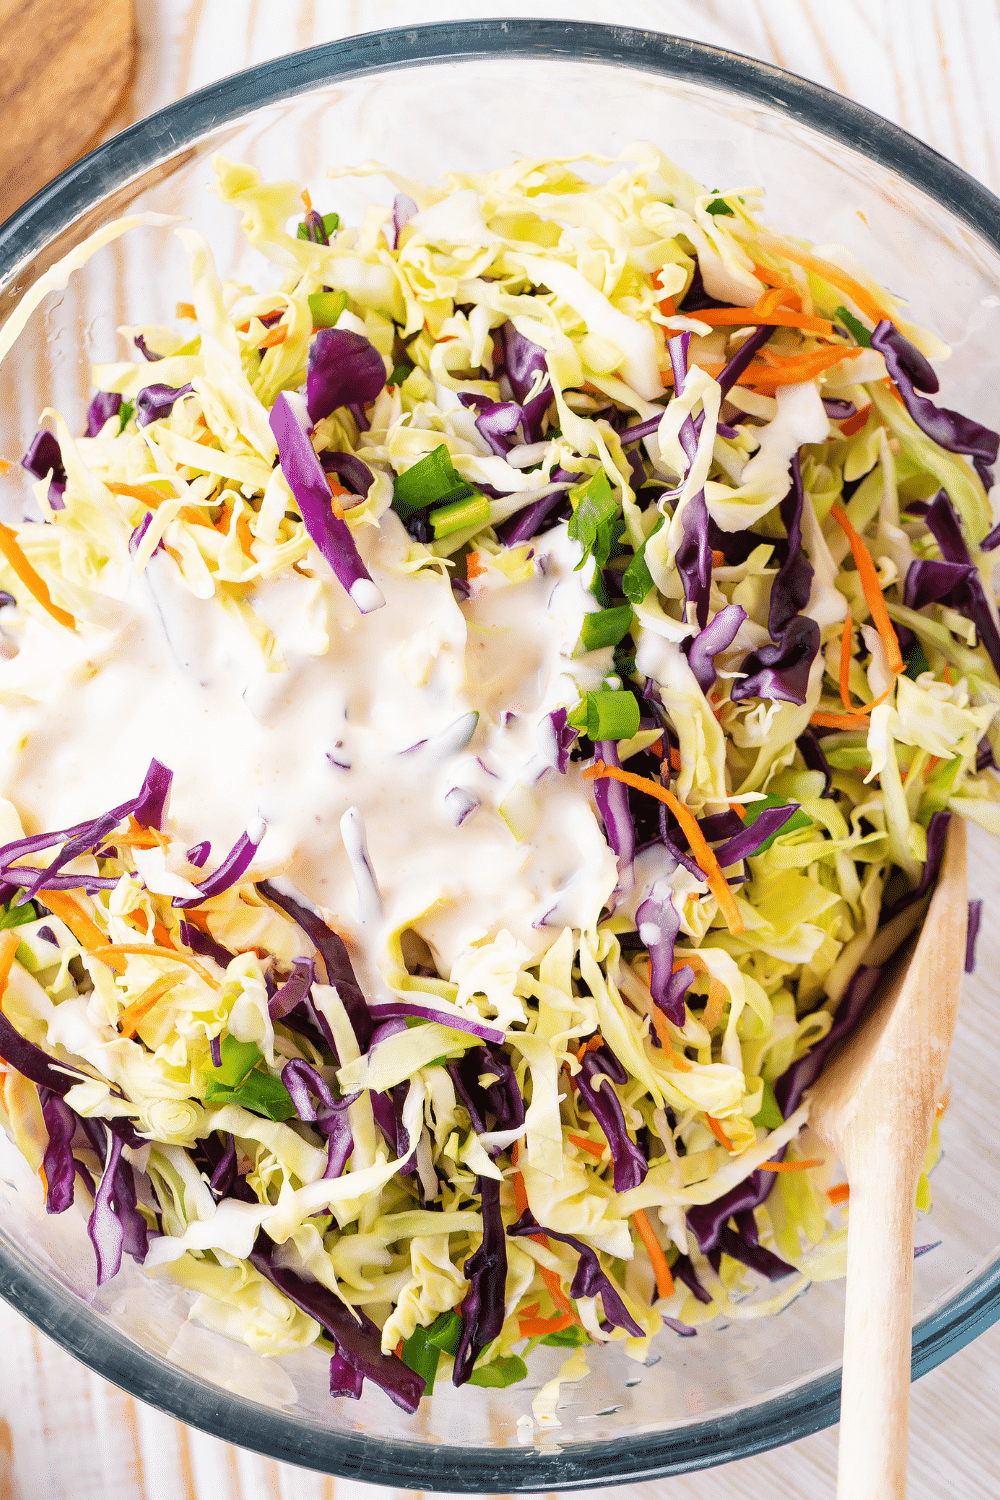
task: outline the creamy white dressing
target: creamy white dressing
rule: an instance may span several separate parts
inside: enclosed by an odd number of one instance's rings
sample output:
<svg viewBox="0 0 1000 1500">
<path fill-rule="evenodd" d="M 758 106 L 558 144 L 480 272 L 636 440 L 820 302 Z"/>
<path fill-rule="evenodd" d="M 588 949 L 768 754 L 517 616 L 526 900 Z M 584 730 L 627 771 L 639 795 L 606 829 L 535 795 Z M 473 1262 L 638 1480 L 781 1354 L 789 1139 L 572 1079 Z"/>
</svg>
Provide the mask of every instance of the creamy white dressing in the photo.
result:
<svg viewBox="0 0 1000 1500">
<path fill-rule="evenodd" d="M 584 614 L 594 603 L 575 567 L 580 551 L 562 527 L 538 540 L 530 578 L 512 584 L 492 568 L 462 605 L 437 571 L 402 572 L 410 540 L 391 511 L 377 527 L 361 529 L 357 543 L 387 606 L 363 616 L 316 553 L 310 553 L 312 578 L 295 573 L 261 583 L 247 600 L 274 634 L 286 668 L 267 672 L 258 648 L 215 598 L 198 600 L 183 585 L 174 562 L 162 552 L 110 607 L 113 625 L 83 627 L 75 636 L 26 619 L 16 656 L 0 665 L 0 790 L 20 809 L 28 830 L 59 828 L 91 816 L 135 794 L 154 755 L 175 772 L 169 815 L 185 841 L 212 840 L 211 869 L 245 828 L 262 818 L 268 828 L 255 865 L 282 872 L 335 919 L 359 960 L 359 971 L 379 990 L 377 956 L 392 930 L 412 925 L 428 943 L 444 975 L 467 945 L 506 929 L 535 956 L 545 950 L 563 925 L 587 926 L 615 882 L 615 867 L 585 782 L 547 767 L 550 710 L 577 702 L 578 686 L 597 686 L 608 664 L 606 651 L 572 660 Z M 518 782 L 530 787 L 539 813 L 529 836 L 516 840 L 497 808 Z M 378 893 L 359 889 L 356 873 L 362 836 Z M 456 826 L 456 797 L 469 808 Z"/>
</svg>

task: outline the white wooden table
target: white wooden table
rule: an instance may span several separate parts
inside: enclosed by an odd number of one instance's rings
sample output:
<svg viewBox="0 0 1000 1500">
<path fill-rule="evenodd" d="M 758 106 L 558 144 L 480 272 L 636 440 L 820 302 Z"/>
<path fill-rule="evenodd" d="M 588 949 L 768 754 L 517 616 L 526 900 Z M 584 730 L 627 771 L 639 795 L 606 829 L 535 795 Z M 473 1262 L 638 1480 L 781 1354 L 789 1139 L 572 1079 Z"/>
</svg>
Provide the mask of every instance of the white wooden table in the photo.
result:
<svg viewBox="0 0 1000 1500">
<path fill-rule="evenodd" d="M 540 15 L 615 22 L 671 32 L 728 47 L 773 62 L 844 93 L 891 118 L 1000 192 L 1000 95 L 995 80 L 1000 48 L 1000 7 L 995 0 L 737 0 L 544 0 L 542 4 L 428 0 L 136 0 L 141 49 L 133 90 L 113 124 L 116 129 L 227 73 L 311 44 L 382 27 L 481 15 Z M 0 1500 L 335 1500 L 380 1500 L 386 1491 L 277 1464 L 200 1434 L 135 1401 L 85 1369 L 0 1303 Z M 913 1389 L 910 1500 L 1000 1496 L 1000 1458 L 996 1438 L 1000 1396 L 1000 1324 Z M 627 1500 L 826 1500 L 834 1494 L 836 1432 L 832 1429 L 775 1452 L 718 1469 L 616 1492 Z"/>
</svg>

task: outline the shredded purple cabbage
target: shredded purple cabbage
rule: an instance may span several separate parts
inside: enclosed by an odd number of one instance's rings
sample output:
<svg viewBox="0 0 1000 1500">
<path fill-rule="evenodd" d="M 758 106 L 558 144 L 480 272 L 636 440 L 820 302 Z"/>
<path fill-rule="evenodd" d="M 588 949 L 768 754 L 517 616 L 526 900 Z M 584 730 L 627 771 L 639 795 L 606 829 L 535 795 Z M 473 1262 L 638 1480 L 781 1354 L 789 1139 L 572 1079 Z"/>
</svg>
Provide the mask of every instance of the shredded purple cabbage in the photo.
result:
<svg viewBox="0 0 1000 1500">
<path fill-rule="evenodd" d="M 199 897 L 185 897 L 175 896 L 172 900 L 172 906 L 183 908 L 194 906 L 229 889 L 239 881 L 251 864 L 264 835 L 265 827 L 261 821 L 254 830 L 243 833 L 215 871 L 204 880 L 198 883 Z"/>
<path fill-rule="evenodd" d="M 381 1329 L 360 1309 L 347 1307 L 339 1297 L 319 1282 L 305 1280 L 292 1271 L 273 1264 L 270 1243 L 262 1231 L 249 1258 L 251 1264 L 307 1315 L 317 1320 L 336 1345 L 339 1362 L 331 1372 L 331 1394 L 358 1396 L 362 1379 L 367 1378 L 380 1387 L 394 1403 L 410 1414 L 416 1410 L 425 1387 L 424 1378 L 408 1368 L 394 1355 L 384 1355 L 381 1350 Z M 343 1388 L 345 1364 L 355 1373 L 349 1392 Z"/>
<path fill-rule="evenodd" d="M 673 1024 L 683 1026 L 685 1021 L 683 992 L 678 996 L 677 987 L 672 984 L 675 940 L 680 926 L 680 917 L 672 900 L 668 897 L 663 901 L 650 894 L 638 907 L 635 918 L 641 941 L 648 952 L 650 961 L 649 989 L 653 999 Z M 658 935 L 654 939 L 650 930 L 654 926 Z"/>
<path fill-rule="evenodd" d="M 46 1199 L 46 1211 L 51 1214 L 63 1213 L 74 1202 L 74 1184 L 77 1166 L 72 1149 L 77 1123 L 75 1114 L 60 1096 L 46 1089 L 42 1112 L 48 1138 L 43 1160 L 43 1169 L 47 1186 Z"/>
<path fill-rule="evenodd" d="M 335 472 L 339 480 L 356 495 L 366 498 L 374 481 L 374 475 L 368 466 L 353 454 L 342 452 L 327 452 L 320 454 L 320 461 L 324 472 Z"/>
<path fill-rule="evenodd" d="M 40 430 L 35 435 L 21 461 L 21 465 L 38 479 L 43 479 L 51 472 L 51 476 L 48 495 L 50 506 L 55 510 L 64 508 L 63 496 L 66 488 L 67 478 L 58 441 L 51 432 Z"/>
<path fill-rule="evenodd" d="M 606 1322 L 613 1327 L 621 1327 L 633 1336 L 641 1336 L 641 1332 L 610 1279 L 602 1269 L 596 1252 L 576 1237 L 538 1225 L 528 1208 L 507 1232 L 511 1238 L 542 1234 L 568 1245 L 577 1252 L 580 1257 L 569 1295 L 573 1298 L 601 1296 Z"/>
<path fill-rule="evenodd" d="M 731 646 L 741 626 L 748 616 L 740 605 L 730 604 L 721 609 L 709 623 L 695 636 L 686 642 L 689 663 L 701 689 L 707 695 L 716 682 L 717 675 L 714 660 L 715 655 Z"/>
<path fill-rule="evenodd" d="M 621 1193 L 640 1185 L 648 1173 L 648 1163 L 641 1149 L 629 1136 L 622 1107 L 617 1095 L 610 1086 L 607 1048 L 602 1047 L 596 1051 L 586 1053 L 581 1061 L 580 1068 L 574 1079 L 579 1095 L 596 1119 L 607 1139 L 613 1162 L 615 1191 Z"/>
<path fill-rule="evenodd" d="M 720 867 L 725 869 L 749 857 L 770 837 L 781 830 L 798 809 L 798 804 L 791 803 L 785 806 L 764 808 L 752 824 L 743 829 L 715 851 Z"/>
<path fill-rule="evenodd" d="M 773 1186 L 777 1175 L 763 1170 L 757 1170 L 722 1196 L 708 1204 L 692 1206 L 687 1212 L 687 1223 L 702 1253 L 707 1254 L 718 1246 L 721 1233 L 731 1215 L 755 1208 L 765 1201 Z"/>
<path fill-rule="evenodd" d="M 395 196 L 391 218 L 383 228 L 384 233 L 389 250 L 397 249 L 400 234 L 403 228 L 418 211 L 418 206 L 411 196 L 403 193 L 399 193 Z"/>
<path fill-rule="evenodd" d="M 626 785 L 610 777 L 598 777 L 593 784 L 595 800 L 605 826 L 608 842 L 618 859 L 619 882 L 631 871 L 635 852 L 635 830 L 630 810 Z M 616 741 L 599 741 L 595 746 L 595 761 L 621 768 Z"/>
<path fill-rule="evenodd" d="M 212 958 L 224 971 L 235 956 L 208 933 L 193 925 L 182 921 L 181 926 L 181 940 L 194 953 Z"/>
<path fill-rule="evenodd" d="M 964 972 L 970 974 L 975 971 L 976 957 L 976 949 L 982 916 L 983 904 L 983 899 L 975 899 L 968 902 L 968 918 Z"/>
<path fill-rule="evenodd" d="M 366 337 L 348 329 L 329 328 L 319 330 L 311 340 L 308 358 L 306 403 L 310 422 L 314 424 L 344 405 L 363 405 L 375 399 L 384 387 L 387 379 L 383 358 Z"/>
<path fill-rule="evenodd" d="M 807 769 L 820 771 L 824 775 L 825 781 L 823 796 L 829 795 L 832 787 L 832 771 L 820 745 L 818 737 L 813 729 L 807 728 L 796 741 L 796 743 Z"/>
<path fill-rule="evenodd" d="M 948 827 L 951 815 L 947 810 L 941 810 L 932 814 L 927 826 L 927 850 L 918 885 L 883 909 L 880 915 L 880 925 L 884 926 L 908 907 L 928 895 L 936 884 L 943 856 Z"/>
<path fill-rule="evenodd" d="M 269 422 L 277 443 L 281 469 L 299 508 L 306 530 L 362 614 L 385 603 L 361 559 L 348 524 L 333 513 L 329 484 L 311 441 L 301 398 L 293 393 L 280 392 L 271 411 Z M 317 340 L 324 333 L 334 333 L 338 330 L 321 330 Z"/>
<path fill-rule="evenodd" d="M 972 560 L 957 516 L 945 490 L 941 489 L 928 507 L 925 519 L 941 550 L 944 563 L 919 560 L 908 569 L 904 591 L 904 601 L 928 595 L 940 600 L 946 598 L 961 612 L 971 619 L 996 671 L 1000 674 L 1000 638 L 980 575 Z M 944 572 L 948 566 L 967 569 L 964 575 Z M 953 585 L 947 593 L 934 591 L 942 588 L 950 576 Z M 911 587 L 911 573 L 915 579 Z"/>
<path fill-rule="evenodd" d="M 163 359 L 164 356 L 151 350 L 146 343 L 145 338 L 143 334 L 139 334 L 133 338 L 134 345 L 148 362 L 157 362 Z"/>
<path fill-rule="evenodd" d="M 504 1040 L 504 1032 L 487 1021 L 464 1016 L 459 1016 L 435 1008 L 432 999 L 425 1003 L 396 1000 L 373 1003 L 369 1008 L 372 1019 L 378 1023 L 410 1017 L 436 1022 L 456 1030 L 476 1036 L 486 1041 L 501 1044 Z"/>
<path fill-rule="evenodd" d="M 917 391 L 936 393 L 940 387 L 937 375 L 920 351 L 888 320 L 882 319 L 871 333 L 871 346 L 883 355 L 888 373 L 898 389 L 910 417 L 929 438 L 947 451 L 968 456 L 974 460 L 982 478 L 982 469 L 995 464 L 1000 446 L 1000 434 L 957 412 L 938 406 Z"/>
<path fill-rule="evenodd" d="M 189 383 L 177 389 L 164 384 L 155 384 L 145 388 L 137 394 L 135 405 L 137 426 L 145 426 L 170 415 L 176 402 L 183 396 L 193 391 L 193 386 Z"/>
<path fill-rule="evenodd" d="M 327 973 L 327 982 L 335 987 L 349 1017 L 361 1053 L 365 1054 L 369 1048 L 373 1028 L 371 1012 L 354 973 L 346 947 L 339 935 L 327 926 L 320 917 L 294 898 L 281 891 L 271 881 L 262 881 L 255 886 L 259 893 L 290 916 L 311 940 L 322 958 Z M 334 1047 L 332 1036 L 320 1012 L 316 1012 L 330 1045 Z"/>
<path fill-rule="evenodd" d="M 89 439 L 98 436 L 109 419 L 119 413 L 122 403 L 122 395 L 116 392 L 98 392 L 92 399 L 88 406 L 86 435 Z"/>
<path fill-rule="evenodd" d="M 508 546 L 513 546 L 530 539 L 542 531 L 550 520 L 554 523 L 570 513 L 570 505 L 565 491 L 584 477 L 558 468 L 551 476 L 551 483 L 560 485 L 560 488 L 529 504 L 497 528 L 498 536 Z"/>
<path fill-rule="evenodd" d="M 827 416 L 834 421 L 843 421 L 854 415 L 857 408 L 853 402 L 849 400 L 822 398 L 822 403 Z"/>
<path fill-rule="evenodd" d="M 272 1021 L 281 1020 L 305 1000 L 309 994 L 314 981 L 315 967 L 312 959 L 296 959 L 293 964 L 292 974 L 269 1000 L 269 1014 Z"/>
<path fill-rule="evenodd" d="M 831 1029 L 810 1051 L 793 1063 L 774 1085 L 775 1096 L 783 1117 L 787 1118 L 798 1106 L 806 1090 L 816 1081 L 829 1054 L 838 1043 L 852 1031 L 877 988 L 883 973 L 882 967 L 861 966 L 856 972 L 838 1006 Z"/>
<path fill-rule="evenodd" d="M 99 1126 L 108 1125 L 107 1152 L 102 1179 L 94 1198 L 94 1205 L 88 1223 L 88 1233 L 94 1247 L 97 1261 L 97 1283 L 100 1287 L 120 1270 L 123 1251 L 127 1251 L 141 1265 L 148 1251 L 148 1227 L 138 1208 L 134 1173 L 132 1167 L 122 1156 L 123 1138 L 110 1130 L 110 1122 L 100 1121 Z"/>
<path fill-rule="evenodd" d="M 506 371 L 514 397 L 521 408 L 526 441 L 530 443 L 540 440 L 543 419 L 554 396 L 548 374 L 545 351 L 518 331 L 509 320 L 502 327 L 503 352 Z M 528 395 L 539 372 L 545 377 L 538 393 L 528 401 Z"/>
<path fill-rule="evenodd" d="M 759 1244 L 756 1221 L 751 1209 L 745 1209 L 733 1215 L 737 1226 L 735 1230 L 726 1224 L 721 1227 L 717 1248 L 710 1252 L 708 1258 L 718 1272 L 718 1265 L 714 1259 L 724 1253 L 774 1282 L 795 1273 L 796 1268 Z"/>
<path fill-rule="evenodd" d="M 504 1322 L 505 1290 L 507 1271 L 506 1237 L 500 1207 L 500 1183 L 493 1178 L 477 1177 L 476 1189 L 480 1197 L 483 1226 L 481 1246 L 464 1262 L 463 1273 L 470 1286 L 461 1306 L 463 1325 L 461 1339 L 454 1363 L 453 1382 L 456 1387 L 467 1383 L 479 1354 L 499 1336 Z"/>
<path fill-rule="evenodd" d="M 520 406 L 516 401 L 492 402 L 487 398 L 475 392 L 459 392 L 459 400 L 463 406 L 476 410 L 475 426 L 496 456 L 505 457 L 516 444 L 516 436 L 522 429 L 523 414 Z"/>
</svg>

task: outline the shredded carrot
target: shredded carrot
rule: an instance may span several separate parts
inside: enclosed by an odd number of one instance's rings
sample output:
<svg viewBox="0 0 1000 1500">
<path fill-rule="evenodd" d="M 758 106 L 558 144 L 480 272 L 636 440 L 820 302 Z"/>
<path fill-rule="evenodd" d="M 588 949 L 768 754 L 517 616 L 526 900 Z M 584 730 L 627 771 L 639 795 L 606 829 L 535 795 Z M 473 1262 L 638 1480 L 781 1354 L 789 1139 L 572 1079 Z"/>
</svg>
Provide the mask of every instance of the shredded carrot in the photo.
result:
<svg viewBox="0 0 1000 1500">
<path fill-rule="evenodd" d="M 872 408 L 870 403 L 863 407 L 839 424 L 841 435 L 846 436 L 853 436 L 865 426 Z"/>
<path fill-rule="evenodd" d="M 331 496 L 331 509 L 333 514 L 336 519 L 343 521 L 345 517 L 344 509 L 336 495 Z"/>
<path fill-rule="evenodd" d="M 0 523 L 0 551 L 5 557 L 16 575 L 53 619 L 68 629 L 75 630 L 76 622 L 75 617 L 52 602 L 47 585 L 32 565 L 23 551 L 13 530 Z"/>
<path fill-rule="evenodd" d="M 669 761 L 671 770 L 681 770 L 681 757 L 679 747 L 671 745 L 669 748 Z"/>
<path fill-rule="evenodd" d="M 481 564 L 478 551 L 471 551 L 467 554 L 466 563 L 466 575 L 468 579 L 473 579 L 486 573 L 487 569 Z"/>
<path fill-rule="evenodd" d="M 762 1162 L 757 1169 L 772 1172 L 791 1172 L 804 1170 L 824 1165 L 823 1159 L 813 1159 L 777 1162 Z"/>
<path fill-rule="evenodd" d="M 600 1033 L 596 1033 L 591 1037 L 576 1052 L 577 1061 L 581 1061 L 588 1052 L 598 1050 L 603 1044 L 603 1038 Z"/>
<path fill-rule="evenodd" d="M 574 1324 L 577 1319 L 570 1313 L 562 1313 L 549 1318 L 519 1316 L 519 1332 L 522 1337 L 542 1337 L 559 1331 Z"/>
<path fill-rule="evenodd" d="M 307 212 L 312 211 L 312 201 L 308 189 L 302 188 L 300 195 L 300 200 Z"/>
<path fill-rule="evenodd" d="M 121 1035 L 128 1040 L 134 1037 L 137 1027 L 160 999 L 180 982 L 187 977 L 185 970 L 176 970 L 155 981 L 149 986 L 129 1005 L 122 1010 L 119 1017 Z"/>
<path fill-rule="evenodd" d="M 847 1201 L 850 1194 L 850 1188 L 848 1183 L 844 1182 L 826 1190 L 826 1195 L 831 1203 L 834 1205 Z"/>
<path fill-rule="evenodd" d="M 760 235 L 758 242 L 762 248 L 781 256 L 820 277 L 850 297 L 861 311 L 875 323 L 887 319 L 895 323 L 892 313 L 885 307 L 863 286 L 854 278 L 833 263 L 809 253 L 776 237 Z"/>
<path fill-rule="evenodd" d="M 683 1072 L 692 1071 L 692 1065 L 684 1055 L 674 1050 L 672 1039 L 669 1032 L 666 1018 L 654 1001 L 649 1012 L 655 1029 L 662 1048 L 667 1055 L 667 1062 L 669 1066 Z"/>
<path fill-rule="evenodd" d="M 267 330 L 264 336 L 257 345 L 257 349 L 268 349 L 280 345 L 286 340 L 288 332 L 288 325 L 280 324 Z"/>
<path fill-rule="evenodd" d="M 193 304 L 189 302 L 176 302 L 175 316 L 180 319 L 196 320 L 196 310 Z"/>
<path fill-rule="evenodd" d="M 98 947 L 107 946 L 107 938 L 74 899 L 71 892 L 65 891 L 45 890 L 44 905 L 66 925 L 86 951 L 93 953 Z M 124 961 L 113 958 L 109 966 L 121 972 L 125 966 Z"/>
<path fill-rule="evenodd" d="M 846 712 L 853 713 L 849 692 L 849 679 L 850 669 L 853 653 L 853 622 L 851 610 L 848 608 L 842 629 L 839 671 L 839 688 L 841 700 Z"/>
<path fill-rule="evenodd" d="M 169 949 L 174 946 L 171 934 L 158 918 L 153 921 L 153 935 L 156 941 L 161 947 Z M 140 907 L 131 913 L 136 929 L 144 934 L 149 931 L 148 919 Z"/>
<path fill-rule="evenodd" d="M 709 1032 L 713 1031 L 718 1024 L 723 1014 L 727 992 L 726 988 L 717 978 L 709 976 L 709 996 L 702 1017 L 702 1024 Z"/>
<path fill-rule="evenodd" d="M 241 512 L 236 521 L 236 531 L 241 549 L 245 555 L 252 558 L 253 535 L 245 512 Z"/>
<path fill-rule="evenodd" d="M 663 751 L 663 742 L 662 737 L 655 741 L 648 747 L 650 753 L 656 757 L 662 757 Z"/>
<path fill-rule="evenodd" d="M 656 797 L 670 808 L 688 839 L 692 853 L 705 875 L 710 888 L 716 897 L 731 934 L 737 935 L 745 930 L 742 917 L 716 858 L 704 837 L 693 814 L 674 795 L 670 790 L 649 779 L 598 762 L 583 772 L 584 779 L 609 777 Z"/>
<path fill-rule="evenodd" d="M 739 376 L 736 383 L 768 391 L 784 385 L 808 381 L 843 359 L 856 356 L 864 351 L 859 347 L 836 346 L 817 350 L 808 355 L 780 356 L 764 350 L 760 359 L 755 359 Z M 708 363 L 701 366 L 710 376 L 717 377 L 725 367 L 723 363 Z"/>
<path fill-rule="evenodd" d="M 898 639 L 887 612 L 875 565 L 863 540 L 854 528 L 844 510 L 834 503 L 830 512 L 847 536 L 862 584 L 873 622 L 884 644 L 890 669 L 898 675 L 904 670 Z"/>
<path fill-rule="evenodd" d="M 103 938 L 100 945 L 88 950 L 97 958 L 116 967 L 115 961 L 129 955 L 135 955 L 153 958 L 165 958 L 185 963 L 192 968 L 213 988 L 221 990 L 221 986 L 193 956 L 176 949 L 165 950 L 153 945 L 141 944 L 108 944 Z M 50 893 L 46 891 L 46 905 Z"/>
<path fill-rule="evenodd" d="M 538 1268 L 547 1289 L 555 1305 L 570 1315 L 578 1323 L 579 1319 L 563 1290 L 558 1276 L 550 1269 L 539 1265 Z M 515 1142 L 512 1147 L 512 1160 L 516 1169 L 514 1175 L 515 1204 L 519 1217 L 530 1209 L 521 1171 L 518 1165 L 522 1149 L 519 1142 Z M 548 1238 L 543 1234 L 529 1236 L 535 1242 L 548 1248 L 549 1244 Z"/>
<path fill-rule="evenodd" d="M 153 488 L 151 484 L 141 484 L 133 485 L 115 481 L 107 481 L 107 488 L 113 493 L 127 496 L 139 500 L 154 510 L 166 500 L 174 499 L 175 495 L 166 495 Z M 198 507 L 186 505 L 181 507 L 177 513 L 177 518 L 191 524 L 212 528 L 213 524 L 207 515 Z M 206 432 L 197 441 L 203 444 L 212 442 L 212 435 Z"/>
<path fill-rule="evenodd" d="M 718 550 L 713 550 L 712 553 L 713 567 L 722 567 L 725 563 L 725 558 L 724 553 Z"/>
<path fill-rule="evenodd" d="M 394 1352 L 395 1358 L 401 1358 L 405 1341 L 401 1338 L 397 1342 Z"/>
<path fill-rule="evenodd" d="M 779 273 L 772 268 L 767 267 L 757 261 L 753 261 L 753 270 L 756 277 L 770 287 L 782 290 L 792 291 L 797 290 L 779 277 Z"/>
<path fill-rule="evenodd" d="M 746 822 L 747 813 L 746 809 L 741 803 L 729 801 L 728 805 L 731 811 L 735 812 L 742 821 Z"/>
<path fill-rule="evenodd" d="M 585 1137 L 573 1134 L 568 1134 L 567 1139 L 579 1148 L 585 1150 L 599 1159 L 603 1157 L 606 1147 Z"/>
<path fill-rule="evenodd" d="M 726 326 L 747 327 L 757 325 L 764 325 L 797 328 L 810 333 L 827 337 L 833 336 L 833 325 L 828 320 L 800 312 L 775 308 L 764 314 L 757 308 L 718 308 L 700 310 L 691 315 L 709 326 Z"/>
<path fill-rule="evenodd" d="M 944 674 L 946 683 L 949 687 L 953 685 L 950 670 L 950 665 L 946 662 L 944 666 Z"/>
<path fill-rule="evenodd" d="M 7 929 L 0 936 L 0 998 L 6 990 L 13 964 L 15 955 L 20 941 L 16 929 Z"/>
<path fill-rule="evenodd" d="M 706 1112 L 705 1118 L 708 1125 L 713 1134 L 723 1147 L 728 1151 L 733 1152 L 735 1149 L 732 1142 L 727 1135 L 719 1121 L 710 1114 Z"/>
<path fill-rule="evenodd" d="M 810 717 L 810 723 L 825 727 L 844 729 L 866 729 L 870 727 L 868 717 L 873 709 L 878 706 L 890 696 L 895 685 L 895 678 L 893 683 L 877 698 L 866 704 L 853 709 L 847 714 L 816 712 Z"/>
<path fill-rule="evenodd" d="M 945 1091 L 943 1098 L 936 1104 L 935 1116 L 938 1120 L 945 1114 L 950 1104 L 951 1089 L 949 1085 Z"/>
<path fill-rule="evenodd" d="M 677 316 L 675 304 L 671 295 L 664 295 L 659 301 L 657 305 L 659 310 L 664 317 L 673 317 Z M 657 272 L 655 282 L 659 282 L 661 273 Z M 656 287 L 657 291 L 662 288 Z"/>
<path fill-rule="evenodd" d="M 633 1212 L 632 1218 L 647 1250 L 653 1266 L 659 1296 L 665 1298 L 672 1296 L 674 1291 L 674 1282 L 663 1251 L 645 1212 L 640 1209 Z"/>
</svg>

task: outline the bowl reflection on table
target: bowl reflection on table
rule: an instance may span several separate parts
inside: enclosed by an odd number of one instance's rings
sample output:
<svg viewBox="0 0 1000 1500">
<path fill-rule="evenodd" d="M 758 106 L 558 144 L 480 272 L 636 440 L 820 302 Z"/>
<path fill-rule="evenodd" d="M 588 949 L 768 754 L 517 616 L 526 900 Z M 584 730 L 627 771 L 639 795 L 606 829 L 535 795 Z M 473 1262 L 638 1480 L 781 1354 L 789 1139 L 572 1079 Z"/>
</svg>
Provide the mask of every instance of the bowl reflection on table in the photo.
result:
<svg viewBox="0 0 1000 1500">
<path fill-rule="evenodd" d="M 377 158 L 403 174 L 434 181 L 442 171 L 496 169 L 518 156 L 615 155 L 636 138 L 650 139 L 704 183 L 726 190 L 757 184 L 767 189 L 766 218 L 787 233 L 849 248 L 955 351 L 943 374 L 946 403 L 997 426 L 1000 413 L 992 367 L 1000 326 L 1000 204 L 956 168 L 857 106 L 760 64 L 675 39 L 569 23 L 520 21 L 426 27 L 353 39 L 272 63 L 207 89 L 133 128 L 70 170 L 0 230 L 0 317 L 47 267 L 100 224 L 127 209 L 187 216 L 209 238 L 224 276 L 258 280 L 265 265 L 243 242 L 234 214 L 208 191 L 214 150 L 309 187 L 314 201 L 356 224 L 370 203 L 390 203 L 393 190 L 381 176 L 329 183 L 325 167 Z M 192 1295 L 131 1265 L 95 1296 L 93 1258 L 82 1214 L 46 1217 L 38 1182 L 5 1138 L 0 1140 L 0 1294 L 101 1374 L 180 1417 L 232 1441 L 317 1469 L 397 1486 L 486 1492 L 587 1486 L 650 1477 L 739 1457 L 798 1437 L 836 1419 L 843 1283 L 817 1283 L 778 1317 L 702 1329 L 694 1340 L 663 1332 L 645 1368 L 614 1346 L 589 1351 L 590 1379 L 563 1389 L 558 1427 L 523 1438 L 516 1423 L 567 1351 L 538 1348 L 526 1383 L 504 1391 L 441 1384 L 411 1419 L 369 1385 L 360 1403 L 329 1399 L 326 1358 L 316 1349 L 270 1361 L 186 1319 Z M 952 1092 L 931 1214 L 919 1217 L 917 1245 L 936 1244 L 915 1265 L 915 1369 L 931 1368 L 1000 1315 L 1000 1164 L 982 1140 L 1000 1055 L 990 840 L 972 829 L 969 883 L 986 901 L 977 974 L 967 979 L 950 1072 Z M 137 230 L 101 252 L 37 313 L 3 368 L 0 453 L 23 453 L 46 404 L 82 428 L 92 362 L 121 358 L 118 324 L 173 320 L 175 303 L 190 296 L 187 255 L 168 228 Z M 31 496 L 8 480 L 2 502 L 17 520 Z"/>
</svg>

